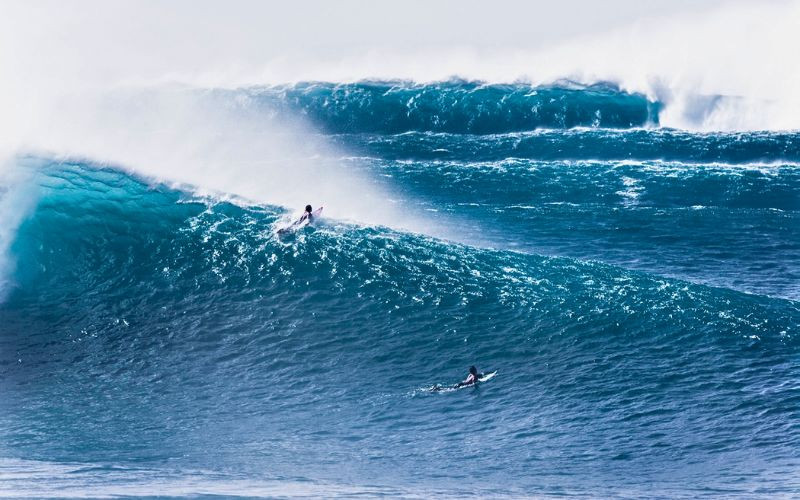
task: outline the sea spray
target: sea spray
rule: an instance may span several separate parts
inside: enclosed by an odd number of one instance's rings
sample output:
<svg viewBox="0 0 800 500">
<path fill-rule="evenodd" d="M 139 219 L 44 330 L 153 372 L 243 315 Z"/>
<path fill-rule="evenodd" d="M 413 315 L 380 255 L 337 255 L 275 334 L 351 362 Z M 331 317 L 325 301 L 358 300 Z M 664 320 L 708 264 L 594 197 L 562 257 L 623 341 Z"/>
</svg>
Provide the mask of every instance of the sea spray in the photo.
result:
<svg viewBox="0 0 800 500">
<path fill-rule="evenodd" d="M 17 227 L 31 211 L 35 205 L 38 194 L 36 186 L 32 181 L 32 172 L 24 168 L 18 167 L 12 159 L 0 160 L 0 300 L 5 298 L 13 284 L 12 274 L 15 266 L 15 257 L 10 253 L 10 248 L 15 239 Z"/>
</svg>

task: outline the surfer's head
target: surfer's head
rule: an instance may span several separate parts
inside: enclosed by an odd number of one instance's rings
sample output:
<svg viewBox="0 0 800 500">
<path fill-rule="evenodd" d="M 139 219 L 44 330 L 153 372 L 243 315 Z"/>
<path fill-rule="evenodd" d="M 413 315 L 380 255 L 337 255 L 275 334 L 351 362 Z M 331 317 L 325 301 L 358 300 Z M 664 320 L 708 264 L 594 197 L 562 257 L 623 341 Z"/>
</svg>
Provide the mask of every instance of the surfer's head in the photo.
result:
<svg viewBox="0 0 800 500">
<path fill-rule="evenodd" d="M 311 213 L 312 211 L 312 206 L 310 205 L 306 205 L 305 210 L 307 212 Z"/>
<path fill-rule="evenodd" d="M 477 369 L 475 366 L 471 366 L 469 369 L 469 373 L 477 377 L 478 374 Z"/>
</svg>

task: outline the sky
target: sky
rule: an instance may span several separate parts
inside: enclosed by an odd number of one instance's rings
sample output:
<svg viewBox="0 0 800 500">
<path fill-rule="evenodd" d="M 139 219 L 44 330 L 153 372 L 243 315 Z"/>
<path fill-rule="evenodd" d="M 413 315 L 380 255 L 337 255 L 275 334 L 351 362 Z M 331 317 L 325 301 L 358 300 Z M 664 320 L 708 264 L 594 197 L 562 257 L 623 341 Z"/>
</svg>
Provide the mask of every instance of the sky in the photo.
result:
<svg viewBox="0 0 800 500">
<path fill-rule="evenodd" d="M 702 13 L 734 1 L 710 0 L 501 1 L 458 0 L 385 2 L 359 0 L 271 2 L 246 0 L 222 1 L 195 0 L 23 1 L 2 0 L 0 22 L 0 63 L 7 67 L 20 68 L 29 80 L 52 76 L 82 82 L 93 81 L 212 78 L 223 73 L 229 78 L 251 77 L 260 69 L 265 80 L 290 80 L 325 76 L 311 67 L 325 65 L 332 77 L 370 77 L 370 67 L 358 67 L 371 54 L 402 56 L 470 51 L 490 57 L 494 51 L 544 49 L 576 37 L 588 37 L 639 22 L 654 21 L 676 15 Z"/>
</svg>

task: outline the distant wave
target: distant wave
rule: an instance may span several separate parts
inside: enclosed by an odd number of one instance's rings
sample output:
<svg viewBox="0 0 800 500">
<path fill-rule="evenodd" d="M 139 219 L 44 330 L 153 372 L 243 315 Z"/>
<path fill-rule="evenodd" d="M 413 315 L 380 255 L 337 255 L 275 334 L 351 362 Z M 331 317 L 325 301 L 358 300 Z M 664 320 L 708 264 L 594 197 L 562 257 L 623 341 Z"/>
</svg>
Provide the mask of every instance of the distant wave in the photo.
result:
<svg viewBox="0 0 800 500">
<path fill-rule="evenodd" d="M 249 94 L 264 104 L 302 114 L 328 133 L 374 133 L 393 134 L 407 132 L 441 132 L 475 134 L 491 134 L 552 128 L 561 129 L 579 127 L 608 128 L 624 128 L 654 126 L 658 124 L 659 103 L 649 101 L 645 96 L 624 92 L 612 85 L 603 83 L 584 85 L 566 82 L 545 86 L 535 86 L 523 84 L 490 84 L 479 82 L 452 80 L 426 84 L 401 81 L 344 83 L 310 82 L 255 89 Z"/>
</svg>

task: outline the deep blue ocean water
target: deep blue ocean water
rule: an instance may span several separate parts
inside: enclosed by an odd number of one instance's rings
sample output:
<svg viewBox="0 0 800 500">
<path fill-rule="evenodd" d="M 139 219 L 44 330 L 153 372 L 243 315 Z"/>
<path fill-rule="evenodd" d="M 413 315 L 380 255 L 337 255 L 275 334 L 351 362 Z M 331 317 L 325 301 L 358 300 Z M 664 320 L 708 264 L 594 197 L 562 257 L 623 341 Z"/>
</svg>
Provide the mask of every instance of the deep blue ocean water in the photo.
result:
<svg viewBox="0 0 800 500">
<path fill-rule="evenodd" d="M 295 207 L 241 204 L 194 195 L 92 160 L 24 156 L 16 161 L 32 175 L 37 203 L 15 231 L 9 254 L 14 263 L 0 313 L 0 493 L 17 496 L 363 496 L 450 497 L 555 496 L 688 498 L 702 496 L 792 497 L 800 493 L 800 134 L 793 132 L 696 133 L 659 127 L 660 104 L 606 85 L 543 87 L 447 82 L 428 84 L 366 82 L 342 85 L 318 83 L 216 92 L 215 100 L 247 98 L 268 113 L 303 116 L 348 156 L 317 158 L 321 167 L 335 163 L 399 194 L 398 202 L 448 228 L 448 238 L 338 220 L 329 205 L 326 219 L 283 239 L 274 230 Z M 476 387 L 437 393 L 430 386 L 460 381 L 471 364 L 498 376 Z"/>
</svg>

